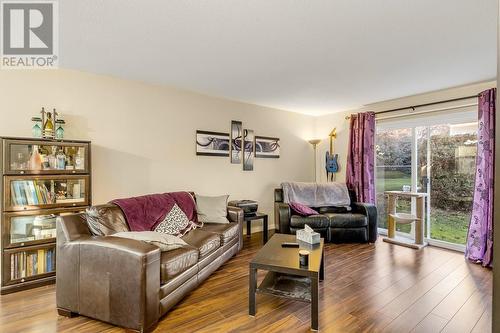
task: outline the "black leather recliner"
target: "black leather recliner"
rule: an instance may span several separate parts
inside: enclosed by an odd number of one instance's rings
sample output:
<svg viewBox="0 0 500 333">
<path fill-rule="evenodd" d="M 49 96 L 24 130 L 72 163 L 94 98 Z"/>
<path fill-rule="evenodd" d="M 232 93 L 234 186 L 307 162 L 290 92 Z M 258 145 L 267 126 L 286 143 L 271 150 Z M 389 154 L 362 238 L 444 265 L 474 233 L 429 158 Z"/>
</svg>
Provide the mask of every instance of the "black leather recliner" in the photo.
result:
<svg viewBox="0 0 500 333">
<path fill-rule="evenodd" d="M 350 192 L 351 198 L 351 210 L 349 211 L 343 207 L 328 207 L 314 208 L 320 214 L 306 217 L 297 215 L 290 209 L 289 205 L 283 202 L 283 193 L 282 189 L 275 189 L 274 193 L 275 207 L 275 222 L 279 233 L 291 234 L 295 234 L 298 229 L 303 229 L 305 224 L 309 225 L 313 229 L 320 234 L 326 241 L 336 243 L 365 242 L 374 243 L 377 239 L 378 234 L 377 225 L 377 210 L 374 204 L 354 202 L 352 192 Z"/>
</svg>

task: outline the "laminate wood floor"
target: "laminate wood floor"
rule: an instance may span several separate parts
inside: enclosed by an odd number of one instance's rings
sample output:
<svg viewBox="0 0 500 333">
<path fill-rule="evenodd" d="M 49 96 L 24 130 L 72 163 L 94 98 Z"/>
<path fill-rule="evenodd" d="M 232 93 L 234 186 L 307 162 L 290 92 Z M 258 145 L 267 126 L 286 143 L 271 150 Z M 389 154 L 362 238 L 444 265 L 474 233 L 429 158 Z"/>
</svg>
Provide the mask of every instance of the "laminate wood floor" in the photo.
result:
<svg viewBox="0 0 500 333">
<path fill-rule="evenodd" d="M 325 245 L 325 280 L 320 287 L 320 332 L 469 332 L 486 333 L 491 331 L 492 271 L 465 261 L 462 254 L 431 247 L 418 251 L 385 243 L 380 240 L 375 245 L 361 244 Z M 308 304 L 276 298 L 265 295 L 257 295 L 257 314 L 255 318 L 248 316 L 248 262 L 261 247 L 261 233 L 245 239 L 244 249 L 212 275 L 209 279 L 192 292 L 161 320 L 155 332 L 308 332 L 310 327 L 310 308 Z M 47 286 L 0 297 L 0 332 L 121 332 L 125 330 L 84 317 L 68 318 L 58 316 L 55 307 L 55 286 Z M 261 272 L 258 277 L 263 278 L 265 273 Z"/>
</svg>

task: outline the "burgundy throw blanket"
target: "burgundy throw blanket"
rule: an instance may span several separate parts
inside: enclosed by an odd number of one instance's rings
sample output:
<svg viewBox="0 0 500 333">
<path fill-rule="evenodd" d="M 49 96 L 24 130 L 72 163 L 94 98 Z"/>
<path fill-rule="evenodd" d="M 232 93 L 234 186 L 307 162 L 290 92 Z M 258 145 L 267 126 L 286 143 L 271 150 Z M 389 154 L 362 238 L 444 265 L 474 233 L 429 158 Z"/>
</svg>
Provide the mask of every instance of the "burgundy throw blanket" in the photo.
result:
<svg viewBox="0 0 500 333">
<path fill-rule="evenodd" d="M 202 225 L 198 223 L 195 201 L 189 192 L 172 192 L 168 193 L 156 194 L 120 199 L 116 199 L 110 202 L 119 206 L 123 212 L 129 225 L 131 231 L 153 231 L 157 225 L 165 219 L 165 217 L 171 210 L 175 204 L 185 213 L 192 225 L 192 229 Z"/>
</svg>

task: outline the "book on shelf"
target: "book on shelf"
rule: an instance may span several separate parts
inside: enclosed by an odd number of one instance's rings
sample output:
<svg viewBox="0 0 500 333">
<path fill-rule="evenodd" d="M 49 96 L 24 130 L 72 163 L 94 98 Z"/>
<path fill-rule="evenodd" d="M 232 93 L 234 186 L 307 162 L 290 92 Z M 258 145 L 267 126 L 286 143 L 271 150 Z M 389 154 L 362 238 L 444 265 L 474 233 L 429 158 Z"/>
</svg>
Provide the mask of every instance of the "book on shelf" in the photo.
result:
<svg viewBox="0 0 500 333">
<path fill-rule="evenodd" d="M 14 182 L 15 186 L 17 200 L 20 205 L 26 205 L 28 204 L 26 194 L 25 196 L 24 190 L 24 186 L 22 182 L 20 181 L 16 181 L 18 182 Z"/>
<path fill-rule="evenodd" d="M 24 194 L 27 200 L 28 205 L 34 205 L 34 201 L 32 197 L 31 192 L 28 181 L 22 181 L 21 183 L 23 187 L 24 191 Z"/>
<path fill-rule="evenodd" d="M 22 278 L 26 277 L 26 252 L 22 252 L 21 255 L 21 260 L 20 258 L 21 264 L 21 272 L 20 277 Z"/>
<path fill-rule="evenodd" d="M 32 256 L 31 254 L 27 254 L 26 259 L 26 275 L 29 276 L 33 275 L 33 273 L 31 269 L 32 267 Z"/>
<path fill-rule="evenodd" d="M 84 202 L 85 199 L 83 198 L 65 198 L 63 199 L 56 199 L 56 203 L 73 203 Z"/>
<path fill-rule="evenodd" d="M 39 249 L 38 252 L 38 256 L 37 260 L 38 270 L 37 269 L 38 274 L 40 274 L 44 273 L 45 261 L 45 251 L 47 250 Z"/>
<path fill-rule="evenodd" d="M 56 229 L 42 229 L 41 228 L 40 233 L 42 239 L 51 238 L 55 238 L 56 236 Z"/>
<path fill-rule="evenodd" d="M 53 195 L 46 187 L 45 183 L 41 182 L 40 183 L 34 180 L 29 180 L 27 181 L 13 181 L 11 184 L 12 201 L 13 205 L 18 206 L 30 205 L 49 204 L 53 204 Z"/>
<path fill-rule="evenodd" d="M 17 243 L 31 241 L 35 240 L 35 236 L 30 236 L 20 237 L 16 236 L 11 238 L 11 243 Z"/>
<path fill-rule="evenodd" d="M 10 187 L 11 185 L 11 193 L 12 199 L 11 199 L 13 204 L 16 206 L 20 205 L 18 198 L 16 194 L 17 193 L 15 189 L 15 182 L 11 182 Z"/>
<path fill-rule="evenodd" d="M 36 181 L 33 181 L 34 187 L 35 192 L 38 203 L 44 203 L 44 201 L 42 199 L 39 186 L 36 183 Z"/>
<path fill-rule="evenodd" d="M 35 187 L 34 182 L 35 181 L 27 181 L 29 187 L 32 200 L 34 205 L 38 205 L 39 203 Z"/>
<path fill-rule="evenodd" d="M 24 186 L 22 192 L 21 189 L 21 181 L 14 181 L 12 182 L 11 183 L 11 189 L 12 203 L 15 205 L 26 205 L 27 203 L 26 198 L 24 194 Z"/>
<path fill-rule="evenodd" d="M 46 266 L 45 271 L 47 272 L 51 272 L 52 270 L 52 250 L 48 250 L 47 252 L 46 261 Z"/>
</svg>

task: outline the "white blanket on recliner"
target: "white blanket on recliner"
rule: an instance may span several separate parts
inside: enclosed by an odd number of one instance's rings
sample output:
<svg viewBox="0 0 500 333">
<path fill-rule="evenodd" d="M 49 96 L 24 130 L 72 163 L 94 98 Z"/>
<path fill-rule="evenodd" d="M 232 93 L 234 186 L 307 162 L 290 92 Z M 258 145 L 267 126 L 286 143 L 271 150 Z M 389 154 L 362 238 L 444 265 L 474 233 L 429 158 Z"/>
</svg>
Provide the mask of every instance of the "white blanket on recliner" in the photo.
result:
<svg viewBox="0 0 500 333">
<path fill-rule="evenodd" d="M 349 206 L 351 202 L 350 201 L 349 193 L 345 183 L 339 183 L 335 182 L 331 183 L 316 183 L 294 182 L 285 182 L 281 184 L 283 191 L 283 200 L 285 203 L 296 202 L 312 207 L 341 206 Z"/>
</svg>

